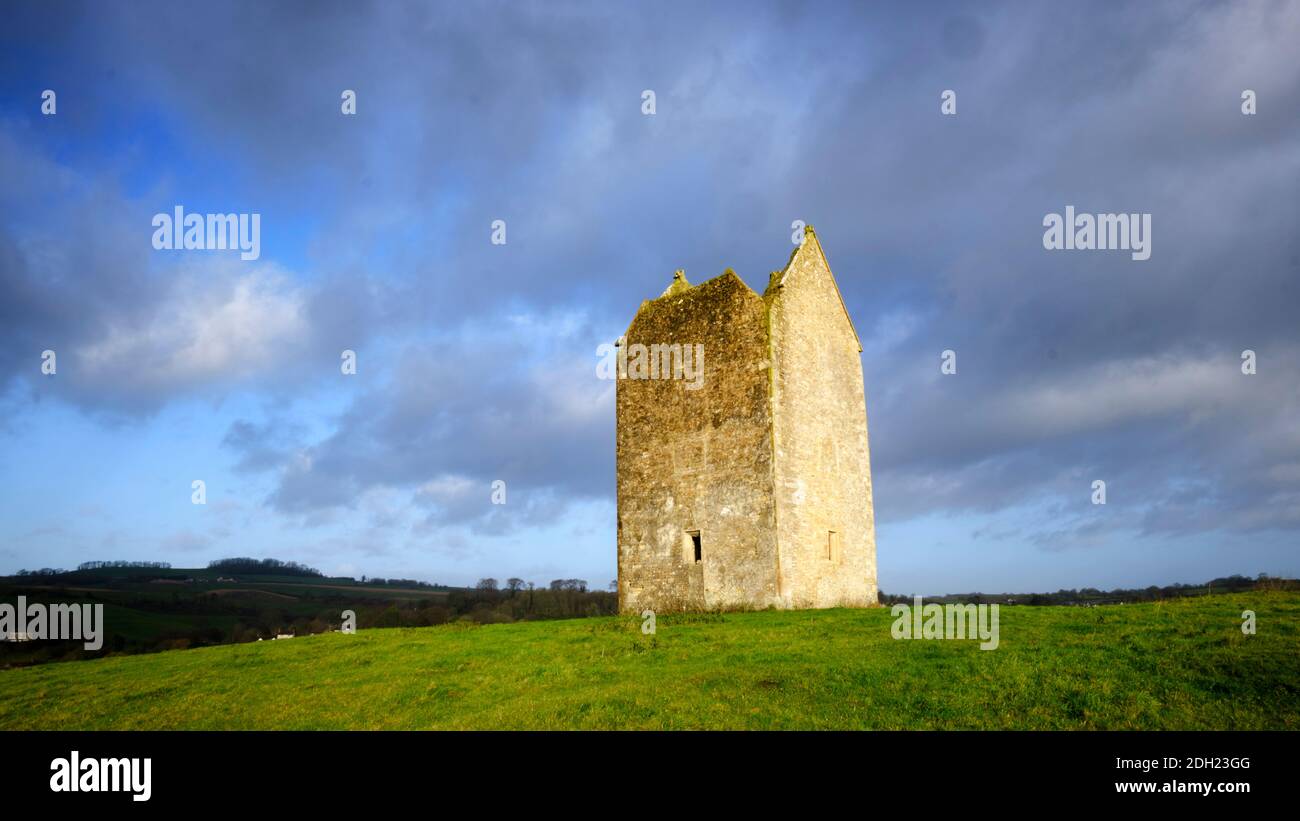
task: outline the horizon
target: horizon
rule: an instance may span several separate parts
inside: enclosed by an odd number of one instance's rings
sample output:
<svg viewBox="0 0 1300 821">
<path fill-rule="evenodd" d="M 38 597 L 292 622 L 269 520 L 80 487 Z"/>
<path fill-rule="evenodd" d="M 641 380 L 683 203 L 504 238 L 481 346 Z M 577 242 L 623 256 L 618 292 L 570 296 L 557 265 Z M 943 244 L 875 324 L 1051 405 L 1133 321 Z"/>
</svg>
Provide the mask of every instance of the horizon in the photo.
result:
<svg viewBox="0 0 1300 821">
<path fill-rule="evenodd" d="M 1053 594 L 1072 591 L 1096 590 L 1101 593 L 1144 590 L 1155 587 L 1160 589 L 1200 587 L 1216 581 L 1231 579 L 1244 579 L 1248 581 L 1260 581 L 1262 577 L 1272 581 L 1297 581 L 1288 577 L 1254 574 L 1233 573 L 1197 581 L 1169 581 L 1159 584 L 1124 587 L 1096 588 L 1089 586 L 1034 590 L 970 590 L 939 592 L 892 591 L 885 589 L 879 590 L 881 597 L 943 597 L 965 595 L 989 596 Z M 358 576 L 334 576 L 311 567 L 305 567 L 325 579 L 349 579 L 357 581 L 380 579 L 390 583 L 394 581 L 418 583 L 440 588 L 473 590 L 482 582 L 490 580 L 502 585 L 517 577 L 494 575 L 483 576 L 474 584 L 452 585 L 436 580 L 397 576 L 380 576 L 364 573 Z M 588 592 L 614 592 L 588 579 L 558 579 L 546 580 L 518 579 L 526 584 L 533 584 L 538 589 L 544 589 L 554 582 L 565 581 L 582 581 L 588 584 Z M 77 568 L 23 568 L 29 578 L 50 570 L 60 573 L 89 572 L 100 568 L 90 568 L 87 572 Z M 205 566 L 169 566 L 152 568 L 173 571 L 207 571 L 222 572 L 228 568 Z M 145 565 L 154 560 L 87 560 L 92 563 L 101 562 L 111 565 L 115 561 L 127 562 L 122 567 L 138 567 L 142 570 L 151 569 Z M 272 560 L 276 557 L 226 557 L 210 561 L 216 562 L 250 558 L 261 561 Z M 262 574 L 239 571 L 230 571 L 238 575 L 253 576 Z M 0 575 L 6 578 L 21 578 L 18 574 Z"/>
</svg>

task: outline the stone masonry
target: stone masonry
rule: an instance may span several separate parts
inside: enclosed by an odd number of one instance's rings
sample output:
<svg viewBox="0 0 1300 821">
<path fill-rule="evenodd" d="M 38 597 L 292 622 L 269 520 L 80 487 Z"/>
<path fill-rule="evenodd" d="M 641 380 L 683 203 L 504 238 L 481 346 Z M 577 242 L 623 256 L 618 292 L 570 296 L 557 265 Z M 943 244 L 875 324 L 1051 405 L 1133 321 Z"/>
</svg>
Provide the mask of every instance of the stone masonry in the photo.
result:
<svg viewBox="0 0 1300 821">
<path fill-rule="evenodd" d="M 623 612 L 723 609 L 859 607 L 877 603 L 875 535 L 860 343 L 816 235 L 810 226 L 782 272 L 774 272 L 761 298 L 732 271 L 692 287 L 680 270 L 661 297 L 643 303 L 622 340 L 616 392 L 619 604 Z M 669 362 L 669 351 L 693 349 L 702 352 L 702 375 L 692 386 Z M 661 367 L 644 368 L 646 349 Z"/>
</svg>

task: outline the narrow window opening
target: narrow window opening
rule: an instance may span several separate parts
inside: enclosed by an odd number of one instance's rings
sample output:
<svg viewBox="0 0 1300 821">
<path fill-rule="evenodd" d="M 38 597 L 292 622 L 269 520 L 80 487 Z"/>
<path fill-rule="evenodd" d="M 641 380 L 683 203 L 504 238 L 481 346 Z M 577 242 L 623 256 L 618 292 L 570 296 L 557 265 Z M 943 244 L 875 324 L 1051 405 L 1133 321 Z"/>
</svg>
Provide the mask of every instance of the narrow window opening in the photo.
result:
<svg viewBox="0 0 1300 821">
<path fill-rule="evenodd" d="M 828 531 L 828 536 L 826 544 L 826 560 L 837 563 L 840 559 L 840 550 L 839 533 L 835 531 Z"/>
<path fill-rule="evenodd" d="M 694 562 L 698 563 L 702 561 L 702 552 L 701 531 L 688 531 L 693 545 L 693 552 Z"/>
</svg>

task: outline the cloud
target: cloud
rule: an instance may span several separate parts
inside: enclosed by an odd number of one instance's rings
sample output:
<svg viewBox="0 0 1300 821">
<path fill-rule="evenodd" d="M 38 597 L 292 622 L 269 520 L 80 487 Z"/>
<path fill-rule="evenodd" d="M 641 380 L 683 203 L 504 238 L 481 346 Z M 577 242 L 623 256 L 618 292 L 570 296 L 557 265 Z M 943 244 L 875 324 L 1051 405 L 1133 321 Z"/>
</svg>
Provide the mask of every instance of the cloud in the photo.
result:
<svg viewBox="0 0 1300 821">
<path fill-rule="evenodd" d="M 601 337 L 581 315 L 545 316 L 514 313 L 501 325 L 469 323 L 408 345 L 389 356 L 375 356 L 358 366 L 376 371 L 371 389 L 360 392 L 338 417 L 332 432 L 313 440 L 293 436 L 281 426 L 238 419 L 223 438 L 244 468 L 272 470 L 277 482 L 268 502 L 284 514 L 306 515 L 334 508 L 355 509 L 364 495 L 377 489 L 404 488 L 412 503 L 425 510 L 425 524 L 468 523 L 494 533 L 554 519 L 574 502 L 607 497 L 612 470 L 613 385 L 596 377 L 596 347 Z M 497 507 L 490 503 L 490 484 L 498 479 L 507 482 L 509 504 Z"/>
<path fill-rule="evenodd" d="M 247 396 L 260 411 L 224 410 L 213 434 L 285 522 L 382 523 L 346 537 L 377 551 L 393 531 L 494 530 L 562 519 L 577 501 L 609 501 L 613 492 L 612 386 L 593 379 L 595 345 L 618 337 L 642 299 L 658 294 L 678 266 L 699 282 L 731 265 L 754 286 L 786 261 L 792 219 L 816 224 L 863 343 L 878 520 L 1000 512 L 1005 527 L 1047 547 L 1211 530 L 1248 541 L 1258 530 L 1296 531 L 1300 452 L 1300 234 L 1300 68 L 1292 57 L 1300 21 L 1295 5 L 1150 3 L 1117 17 L 1093 6 L 1012 9 L 955 3 L 931 7 L 747 5 L 634 9 L 325 5 L 310 26 L 287 6 L 75 8 L 76 25 L 21 9 L 6 37 L 36 41 L 30 57 L 0 56 L 0 76 L 51 76 L 71 93 L 54 123 L 0 109 L 0 380 L 7 380 L 6 420 L 56 398 L 94 415 L 146 419 L 177 400 Z M 262 263 L 154 254 L 147 245 L 152 212 L 198 199 L 264 213 Z M 1153 214 L 1153 257 L 1043 250 L 1041 218 L 1068 205 L 1090 212 L 1135 211 Z M 1108 520 L 1093 517 L 1087 489 L 1095 477 L 1109 481 Z M 59 380 L 40 379 L 37 356 L 47 347 L 61 351 Z M 339 378 L 341 349 L 358 351 L 359 375 Z M 339 115 L 341 89 L 358 90 L 358 116 Z M 507 480 L 511 502 L 490 506 L 490 481 Z M 958 116 L 939 115 L 940 92 L 958 91 Z M 1259 114 L 1240 115 L 1241 89 L 1259 93 Z M 491 245 L 489 224 L 507 219 L 509 243 Z M 1244 348 L 1258 352 L 1259 374 L 1239 373 Z M 942 350 L 957 351 L 958 374 L 939 374 Z M 643 89 L 658 91 L 658 113 L 640 114 Z M 112 122 L 139 123 L 137 142 L 123 141 Z"/>
<path fill-rule="evenodd" d="M 202 271 L 174 281 L 164 299 L 157 301 L 150 316 L 130 326 L 110 326 L 100 337 L 89 339 L 72 351 L 77 373 L 102 394 L 108 385 L 134 393 L 174 386 L 221 380 L 236 381 L 268 370 L 284 361 L 283 354 L 301 346 L 307 336 L 302 293 L 269 265 L 246 274 L 221 271 L 218 266 L 205 266 Z"/>
<path fill-rule="evenodd" d="M 187 553 L 199 552 L 210 548 L 214 542 L 212 537 L 186 529 L 173 533 L 162 540 L 160 547 L 165 553 L 170 554 L 178 552 Z"/>
</svg>

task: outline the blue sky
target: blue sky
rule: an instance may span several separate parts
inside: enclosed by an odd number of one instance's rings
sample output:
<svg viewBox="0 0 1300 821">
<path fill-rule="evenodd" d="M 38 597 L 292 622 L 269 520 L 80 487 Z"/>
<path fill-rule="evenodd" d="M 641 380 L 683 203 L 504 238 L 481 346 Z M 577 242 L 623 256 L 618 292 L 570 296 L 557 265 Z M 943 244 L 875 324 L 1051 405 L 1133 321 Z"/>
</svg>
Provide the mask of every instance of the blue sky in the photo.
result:
<svg viewBox="0 0 1300 821">
<path fill-rule="evenodd" d="M 1294 4 L 889 4 L 373 4 L 18 3 L 0 13 L 0 573 L 98 559 L 162 559 L 183 567 L 230 555 L 272 556 L 338 572 L 469 583 L 483 576 L 608 581 L 615 577 L 612 384 L 595 379 L 596 346 L 621 334 L 641 300 L 659 294 L 679 267 L 696 283 L 732 267 L 755 288 L 788 258 L 792 220 L 815 224 L 863 341 L 882 589 L 888 592 L 1019 591 L 1192 582 L 1229 573 L 1300 573 L 1300 60 L 1300 12 Z M 1043 250 L 1042 218 L 1064 210 L 1151 213 L 1153 256 Z M 179 205 L 189 211 L 261 214 L 261 254 L 153 250 L 151 217 Z M 958 374 L 939 375 L 942 350 L 957 351 Z M 341 350 L 358 352 L 358 374 L 339 373 Z M 357 116 L 340 114 L 341 90 L 357 91 Z M 490 244 L 492 220 L 507 220 L 507 245 Z M 957 115 L 940 114 L 942 90 L 957 91 Z M 1257 351 L 1258 373 L 1241 374 L 1240 351 Z M 58 374 L 39 373 L 43 350 L 57 351 Z M 57 114 L 41 115 L 41 91 L 57 91 Z M 207 505 L 190 504 L 192 480 L 207 483 Z M 1257 114 L 1241 114 L 1241 90 L 1257 92 Z M 1093 480 L 1107 481 L 1107 505 L 1091 504 Z M 495 479 L 507 482 L 507 505 L 489 503 Z M 656 114 L 641 114 L 643 89 L 656 91 Z"/>
</svg>

